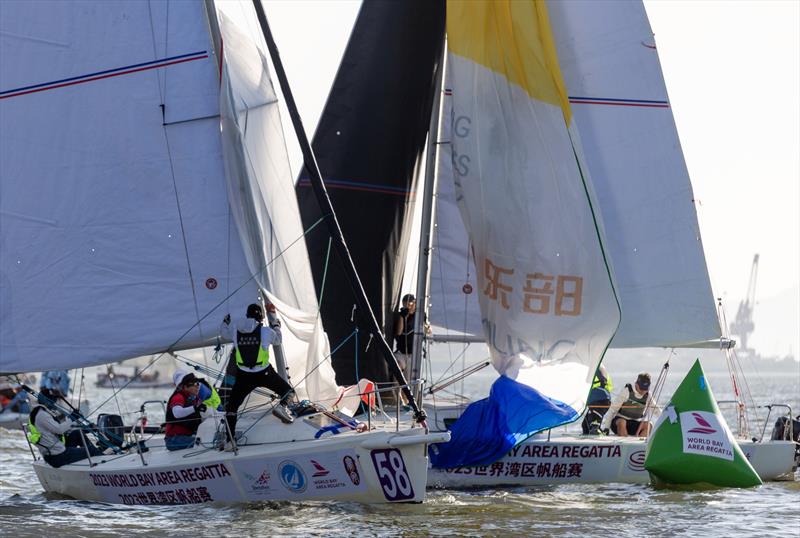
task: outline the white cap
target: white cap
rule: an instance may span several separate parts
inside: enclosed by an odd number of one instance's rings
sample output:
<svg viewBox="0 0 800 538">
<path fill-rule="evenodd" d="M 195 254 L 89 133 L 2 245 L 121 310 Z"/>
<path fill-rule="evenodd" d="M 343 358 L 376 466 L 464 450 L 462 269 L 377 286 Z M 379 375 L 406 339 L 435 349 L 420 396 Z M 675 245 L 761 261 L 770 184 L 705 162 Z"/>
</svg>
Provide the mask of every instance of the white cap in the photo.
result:
<svg viewBox="0 0 800 538">
<path fill-rule="evenodd" d="M 173 382 L 176 387 L 179 386 L 183 378 L 187 375 L 188 375 L 188 372 L 179 369 L 175 371 L 172 378 Z"/>
</svg>

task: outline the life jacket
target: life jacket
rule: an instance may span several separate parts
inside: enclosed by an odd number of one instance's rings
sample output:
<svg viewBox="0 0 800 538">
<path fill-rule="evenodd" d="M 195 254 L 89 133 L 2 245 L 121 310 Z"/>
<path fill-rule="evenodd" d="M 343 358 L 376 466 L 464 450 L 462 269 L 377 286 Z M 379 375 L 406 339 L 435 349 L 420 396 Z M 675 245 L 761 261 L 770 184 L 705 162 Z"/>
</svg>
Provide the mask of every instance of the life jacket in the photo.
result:
<svg viewBox="0 0 800 538">
<path fill-rule="evenodd" d="M 626 384 L 625 386 L 628 390 L 629 393 L 628 398 L 623 404 L 618 413 L 618 416 L 632 420 L 641 420 L 644 416 L 645 411 L 650 393 L 646 393 L 640 398 L 636 398 L 631 384 Z"/>
<path fill-rule="evenodd" d="M 40 444 L 42 434 L 35 425 L 35 421 L 40 411 L 45 409 L 43 406 L 39 405 L 33 409 L 29 415 L 29 421 L 27 425 L 27 437 L 31 444 L 39 446 L 48 451 L 48 454 L 53 446 L 47 447 Z M 65 442 L 65 436 L 63 434 L 59 436 L 63 445 Z"/>
<path fill-rule="evenodd" d="M 607 390 L 609 394 L 613 392 L 613 385 L 610 376 L 604 376 L 599 370 L 595 375 L 592 386 L 592 388 L 601 388 Z"/>
<path fill-rule="evenodd" d="M 253 332 L 241 332 L 237 330 L 237 335 L 236 346 L 234 351 L 237 366 L 251 368 L 266 368 L 269 363 L 269 351 L 261 346 L 261 331 L 262 325 L 258 324 Z"/>
<path fill-rule="evenodd" d="M 221 403 L 221 399 L 216 389 L 212 386 L 204 379 L 200 379 L 200 391 L 198 394 L 204 404 L 210 409 L 220 410 Z"/>
<path fill-rule="evenodd" d="M 199 411 L 195 410 L 191 415 L 180 419 L 175 416 L 173 412 L 174 405 L 186 406 L 186 396 L 177 388 L 170 397 L 167 406 L 165 435 L 169 437 L 179 435 L 194 435 L 202 420 Z"/>
</svg>

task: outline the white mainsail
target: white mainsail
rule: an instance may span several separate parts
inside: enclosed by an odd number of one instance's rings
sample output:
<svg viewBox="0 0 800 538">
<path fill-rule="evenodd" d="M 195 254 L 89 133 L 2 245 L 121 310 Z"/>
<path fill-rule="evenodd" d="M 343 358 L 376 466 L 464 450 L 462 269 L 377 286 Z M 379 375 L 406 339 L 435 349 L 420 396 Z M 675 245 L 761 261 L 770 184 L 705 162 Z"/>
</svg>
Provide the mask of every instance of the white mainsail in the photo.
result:
<svg viewBox="0 0 800 538">
<path fill-rule="evenodd" d="M 653 35 L 643 4 L 638 2 L 549 1 L 548 5 L 559 57 L 575 118 L 600 205 L 622 306 L 622 323 L 612 343 L 613 347 L 684 346 L 721 338 L 721 333 L 701 241 L 692 188 L 669 102 Z"/>
<path fill-rule="evenodd" d="M 547 2 L 559 60 L 583 150 L 595 190 L 606 233 L 605 243 L 613 268 L 623 316 L 610 348 L 691 346 L 718 339 L 721 334 L 704 257 L 691 186 L 677 134 L 651 30 L 641 1 L 593 3 L 592 1 Z M 465 296 L 462 287 L 476 271 L 468 249 L 469 239 L 455 212 L 455 196 L 442 181 L 437 201 L 437 225 L 431 275 L 431 322 L 441 331 L 434 336 L 445 341 L 465 332 L 481 340 L 479 311 L 473 298 Z M 450 169 L 452 157 L 445 143 L 439 165 L 441 171 Z M 445 131 L 441 138 L 446 141 L 453 138 Z"/>
<path fill-rule="evenodd" d="M 251 35 L 240 31 L 221 13 L 219 25 L 213 2 L 148 3 L 122 0 L 109 9 L 106 2 L 52 2 L 3 2 L 0 6 L 0 46 L 7 61 L 0 62 L 0 249 L 0 371 L 14 372 L 101 364 L 165 350 L 199 347 L 214 342 L 222 316 L 230 310 L 236 316 L 264 287 L 279 306 L 287 332 L 287 363 L 296 384 L 325 357 L 326 345 L 315 315 L 316 303 L 274 95 L 265 62 Z M 329 366 L 315 370 L 298 390 L 302 397 L 336 395 Z M 237 46 L 224 49 L 229 40 Z"/>
</svg>

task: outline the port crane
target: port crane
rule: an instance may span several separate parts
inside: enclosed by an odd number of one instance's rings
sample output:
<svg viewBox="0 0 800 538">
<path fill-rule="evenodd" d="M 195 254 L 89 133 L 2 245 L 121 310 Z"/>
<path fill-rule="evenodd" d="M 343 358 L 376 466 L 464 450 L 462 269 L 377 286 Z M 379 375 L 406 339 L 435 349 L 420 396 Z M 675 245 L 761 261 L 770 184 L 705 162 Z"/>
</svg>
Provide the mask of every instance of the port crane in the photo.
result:
<svg viewBox="0 0 800 538">
<path fill-rule="evenodd" d="M 753 314 L 755 303 L 755 295 L 759 258 L 759 254 L 756 253 L 753 259 L 746 298 L 739 303 L 735 319 L 730 325 L 730 332 L 739 336 L 742 350 L 748 350 L 748 338 L 754 329 Z"/>
</svg>

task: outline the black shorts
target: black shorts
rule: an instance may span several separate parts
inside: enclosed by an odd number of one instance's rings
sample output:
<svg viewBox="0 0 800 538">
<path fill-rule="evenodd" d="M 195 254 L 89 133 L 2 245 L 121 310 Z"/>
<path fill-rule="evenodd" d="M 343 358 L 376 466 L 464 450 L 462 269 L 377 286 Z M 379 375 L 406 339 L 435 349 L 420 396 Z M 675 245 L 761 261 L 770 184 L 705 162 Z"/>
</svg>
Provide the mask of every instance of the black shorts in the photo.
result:
<svg viewBox="0 0 800 538">
<path fill-rule="evenodd" d="M 621 418 L 626 421 L 626 428 L 628 436 L 635 436 L 640 426 L 641 422 L 633 419 L 629 419 L 621 416 L 617 416 L 612 420 L 611 429 L 617 435 L 621 434 L 617 430 L 617 420 Z"/>
</svg>

